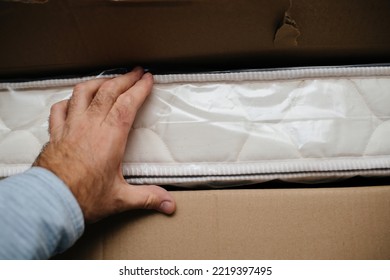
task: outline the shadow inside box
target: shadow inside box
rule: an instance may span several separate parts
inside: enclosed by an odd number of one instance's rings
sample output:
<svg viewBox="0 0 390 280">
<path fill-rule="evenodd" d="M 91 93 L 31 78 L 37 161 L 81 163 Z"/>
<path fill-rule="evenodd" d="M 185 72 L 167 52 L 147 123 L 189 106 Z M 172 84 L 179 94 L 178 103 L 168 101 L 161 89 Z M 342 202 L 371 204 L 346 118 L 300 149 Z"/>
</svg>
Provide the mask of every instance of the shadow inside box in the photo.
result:
<svg viewBox="0 0 390 280">
<path fill-rule="evenodd" d="M 340 179 L 336 181 L 328 182 L 324 182 L 312 183 L 314 182 L 302 183 L 289 182 L 278 180 L 274 180 L 266 182 L 253 184 L 246 184 L 231 186 L 225 186 L 221 185 L 216 187 L 212 187 L 203 185 L 200 185 L 192 187 L 188 187 L 169 185 L 161 186 L 169 191 L 178 191 L 199 190 L 222 189 L 292 189 L 315 188 L 335 188 L 356 187 L 379 186 L 390 186 L 390 176 L 382 177 L 369 177 L 357 176 L 352 178 L 346 179 Z"/>
</svg>

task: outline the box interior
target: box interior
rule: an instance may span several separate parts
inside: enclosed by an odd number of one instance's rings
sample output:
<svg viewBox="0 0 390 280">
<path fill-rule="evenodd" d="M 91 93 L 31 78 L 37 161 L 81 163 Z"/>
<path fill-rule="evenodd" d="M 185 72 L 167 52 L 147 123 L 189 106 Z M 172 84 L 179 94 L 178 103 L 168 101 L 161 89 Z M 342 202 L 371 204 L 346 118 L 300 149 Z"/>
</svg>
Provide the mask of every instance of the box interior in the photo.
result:
<svg viewBox="0 0 390 280">
<path fill-rule="evenodd" d="M 130 0 L 126 1 L 88 0 L 11 1 L 0 1 L 0 81 L 40 79 L 50 77 L 80 76 L 116 68 L 130 69 L 138 64 L 156 73 L 174 73 L 224 70 L 333 65 L 390 64 L 390 0 L 335 0 L 321 1 L 299 0 L 241 0 Z M 390 189 L 389 178 L 378 180 L 359 178 L 332 186 L 283 184 L 272 182 L 253 189 L 186 191 L 173 191 L 178 203 L 178 212 L 171 217 L 143 210 L 131 212 L 107 219 L 88 227 L 85 235 L 73 248 L 57 258 L 88 259 L 351 259 L 390 259 Z M 288 32 L 280 41 L 276 40 L 276 34 L 284 25 Z M 294 45 L 295 34 L 294 28 L 300 32 Z"/>
<path fill-rule="evenodd" d="M 80 75 L 121 67 L 129 69 L 136 65 L 141 65 L 156 73 L 241 69 L 322 65 L 335 65 L 381 63 L 390 63 L 390 37 L 386 36 L 390 28 L 389 10 L 390 2 L 386 0 L 333 0 L 323 1 L 297 0 L 244 0 L 240 1 L 222 0 L 139 0 L 115 1 L 105 0 L 27 1 L 32 2 L 44 2 L 43 4 L 25 3 L 10 1 L 0 1 L 0 35 L 3 39 L 0 48 L 0 79 L 41 78 L 45 76 Z M 299 34 L 296 47 L 288 42 L 275 43 L 276 35 L 285 22 L 286 12 L 296 24 Z"/>
</svg>

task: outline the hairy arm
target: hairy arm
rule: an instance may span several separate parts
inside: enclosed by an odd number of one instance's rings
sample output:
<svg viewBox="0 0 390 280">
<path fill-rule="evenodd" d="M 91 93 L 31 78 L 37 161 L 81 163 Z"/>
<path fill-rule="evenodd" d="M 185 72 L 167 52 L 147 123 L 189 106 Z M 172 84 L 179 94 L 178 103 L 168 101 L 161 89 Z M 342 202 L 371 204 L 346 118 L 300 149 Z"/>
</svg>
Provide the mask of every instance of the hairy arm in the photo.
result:
<svg viewBox="0 0 390 280">
<path fill-rule="evenodd" d="M 158 186 L 141 186 L 129 185 L 122 176 L 121 164 L 125 150 L 127 139 L 137 112 L 151 91 L 154 79 L 150 73 L 145 74 L 141 68 L 136 68 L 132 72 L 113 79 L 97 79 L 82 83 L 75 87 L 71 99 L 56 104 L 51 108 L 50 127 L 50 141 L 36 161 L 34 165 L 42 167 L 51 171 L 64 181 L 76 198 L 87 222 L 96 221 L 106 216 L 128 210 L 141 208 L 154 209 L 167 214 L 175 212 L 175 202 L 170 193 Z"/>
</svg>

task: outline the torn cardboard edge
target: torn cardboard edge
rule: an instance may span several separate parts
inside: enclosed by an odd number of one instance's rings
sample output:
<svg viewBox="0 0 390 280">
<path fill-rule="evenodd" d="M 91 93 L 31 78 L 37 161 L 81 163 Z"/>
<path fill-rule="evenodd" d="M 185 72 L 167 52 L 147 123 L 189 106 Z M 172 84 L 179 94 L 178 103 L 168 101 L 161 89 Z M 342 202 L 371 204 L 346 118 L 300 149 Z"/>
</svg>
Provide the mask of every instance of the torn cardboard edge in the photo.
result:
<svg viewBox="0 0 390 280">
<path fill-rule="evenodd" d="M 277 47 L 294 47 L 298 46 L 298 42 L 297 40 L 301 33 L 300 32 L 297 24 L 293 18 L 291 17 L 292 1 L 293 0 L 290 0 L 290 5 L 287 11 L 285 12 L 283 20 L 280 27 L 277 30 L 275 34 L 274 41 L 274 46 Z"/>
</svg>

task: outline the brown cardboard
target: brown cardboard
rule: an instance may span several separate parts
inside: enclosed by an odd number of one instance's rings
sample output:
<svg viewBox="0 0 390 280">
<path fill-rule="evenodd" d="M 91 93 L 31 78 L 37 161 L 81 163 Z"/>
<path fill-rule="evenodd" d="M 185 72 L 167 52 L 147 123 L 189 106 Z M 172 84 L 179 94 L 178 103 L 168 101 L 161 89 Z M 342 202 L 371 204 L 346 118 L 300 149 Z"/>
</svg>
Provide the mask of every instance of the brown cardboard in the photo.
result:
<svg viewBox="0 0 390 280">
<path fill-rule="evenodd" d="M 390 62 L 390 0 L 329 0 L 323 1 L 293 0 L 290 8 L 290 0 L 125 0 L 121 1 L 99 0 L 0 1 L 0 79 L 24 79 L 60 75 L 76 75 L 119 67 L 139 65 L 150 68 L 155 72 L 166 72 L 321 65 L 334 65 Z M 390 259 L 390 186 L 357 187 L 341 183 L 343 187 L 329 188 L 288 185 L 267 189 L 184 191 L 174 191 L 178 206 L 177 213 L 170 217 L 148 211 L 136 211 L 109 218 L 88 228 L 84 237 L 69 251 L 57 258 L 94 259 Z M 279 45 L 277 31 L 283 29 L 283 23 L 293 23 L 285 18 L 288 10 L 288 17 L 296 22 L 300 35 L 292 45 L 288 35 Z"/>
<path fill-rule="evenodd" d="M 143 0 L 121 1 L 99 0 L 51 0 L 43 4 L 28 4 L 0 0 L 0 78 L 26 78 L 34 76 L 76 74 L 122 67 L 130 68 L 137 64 L 150 68 L 155 72 L 227 69 L 346 64 L 379 63 L 390 62 L 390 36 L 387 36 L 390 29 L 390 0 L 329 0 L 325 1 L 293 0 L 289 15 L 295 20 L 300 32 L 296 47 L 288 45 L 282 49 L 274 45 L 275 34 L 280 27 L 290 6 L 290 0 L 169 0 L 147 1 Z"/>
<path fill-rule="evenodd" d="M 291 12 L 293 2 L 294 1 L 290 0 L 290 6 L 289 8 L 285 13 L 283 21 L 281 25 L 277 30 L 275 34 L 274 43 L 275 47 L 295 47 L 299 44 L 297 40 L 300 35 L 299 28 L 295 21 L 292 19 Z"/>
<path fill-rule="evenodd" d="M 103 221 L 88 228 L 85 235 L 74 248 L 57 258 L 96 259 L 390 259 L 390 186 L 366 187 L 332 188 L 280 189 L 226 190 L 180 191 L 173 192 L 178 204 L 177 213 L 170 217 L 148 211 L 129 212 Z"/>
<path fill-rule="evenodd" d="M 294 20 L 286 13 L 285 18 L 283 22 L 283 24 L 277 31 L 275 35 L 274 44 L 277 47 L 295 47 L 299 44 L 297 40 L 300 35 L 299 29 Z"/>
<path fill-rule="evenodd" d="M 201 57 L 205 63 L 209 59 L 213 60 L 232 59 L 261 50 L 267 52 L 273 48 L 273 38 L 276 27 L 283 18 L 284 13 L 288 6 L 288 1 L 284 0 L 268 1 L 266 8 L 263 1 L 251 0 L 235 1 L 223 0 L 145 1 L 73 0 L 53 0 L 40 5 L 0 2 L 0 38 L 5 38 L 0 47 L 0 76 L 18 76 L 38 72 L 47 74 L 68 72 L 73 74 L 81 69 L 93 70 L 98 69 L 102 70 L 120 66 L 132 66 L 137 63 L 146 66 L 150 64 L 192 63 Z"/>
</svg>

